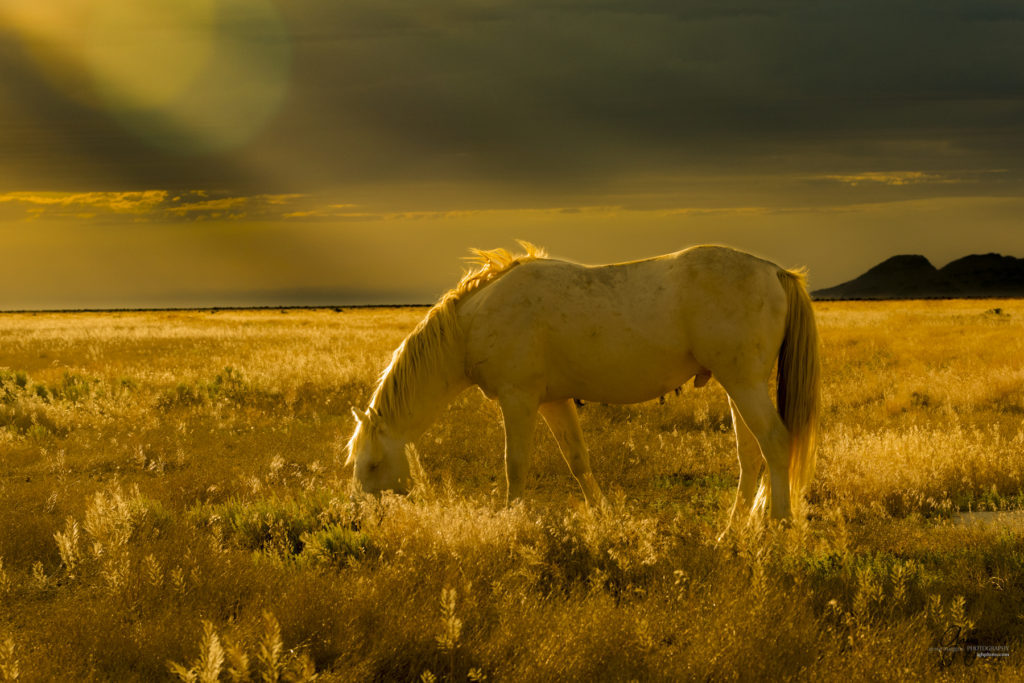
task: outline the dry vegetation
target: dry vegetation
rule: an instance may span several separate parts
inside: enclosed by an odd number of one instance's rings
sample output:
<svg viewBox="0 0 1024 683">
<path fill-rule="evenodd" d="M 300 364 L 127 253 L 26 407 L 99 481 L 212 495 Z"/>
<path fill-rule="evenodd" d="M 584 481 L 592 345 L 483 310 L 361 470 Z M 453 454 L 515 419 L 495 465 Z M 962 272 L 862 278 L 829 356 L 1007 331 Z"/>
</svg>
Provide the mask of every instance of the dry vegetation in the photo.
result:
<svg viewBox="0 0 1024 683">
<path fill-rule="evenodd" d="M 0 344 L 0 680 L 471 680 L 1016 679 L 1024 663 L 1024 540 L 1006 527 L 956 525 L 957 510 L 1024 509 L 1024 301 L 817 304 L 823 342 L 824 410 L 818 473 L 810 492 L 810 521 L 788 530 L 757 528 L 715 545 L 737 478 L 725 395 L 717 384 L 635 407 L 586 406 L 580 413 L 598 476 L 614 503 L 600 514 L 585 510 L 550 437 L 539 429 L 528 504 L 502 510 L 501 429 L 496 408 L 475 392 L 466 392 L 417 444 L 425 476 L 409 499 L 350 502 L 342 447 L 351 427 L 350 405 L 364 405 L 391 350 L 425 311 L 387 310 L 2 315 Z"/>
</svg>

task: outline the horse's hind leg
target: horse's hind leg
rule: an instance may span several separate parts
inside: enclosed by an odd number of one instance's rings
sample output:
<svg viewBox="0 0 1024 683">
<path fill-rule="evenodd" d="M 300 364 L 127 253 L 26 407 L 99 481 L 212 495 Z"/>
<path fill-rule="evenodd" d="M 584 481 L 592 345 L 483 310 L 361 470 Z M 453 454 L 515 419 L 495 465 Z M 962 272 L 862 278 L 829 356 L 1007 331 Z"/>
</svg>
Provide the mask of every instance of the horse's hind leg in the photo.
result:
<svg viewBox="0 0 1024 683">
<path fill-rule="evenodd" d="M 736 498 L 730 514 L 729 521 L 719 539 L 723 538 L 735 520 L 742 520 L 748 516 L 751 510 L 764 461 L 761 449 L 755 437 L 744 421 L 734 401 L 730 397 L 730 405 L 737 444 L 737 448 L 740 470 L 740 475 Z"/>
<path fill-rule="evenodd" d="M 771 488 L 771 516 L 776 519 L 788 519 L 791 515 L 789 480 L 789 455 L 790 437 L 769 395 L 767 384 L 731 386 L 727 384 L 725 386 L 731 400 L 738 409 L 742 420 L 756 439 L 767 465 Z"/>
<path fill-rule="evenodd" d="M 523 496 L 529 463 L 529 454 L 537 411 L 537 404 L 520 398 L 502 397 L 499 401 L 502 413 L 505 432 L 505 461 L 507 485 L 506 506 Z"/>
<path fill-rule="evenodd" d="M 604 497 L 592 474 L 588 453 L 584 442 L 576 408 L 571 399 L 546 403 L 540 406 L 540 411 L 557 443 L 566 462 L 581 488 L 586 502 L 590 507 L 604 502 Z"/>
</svg>

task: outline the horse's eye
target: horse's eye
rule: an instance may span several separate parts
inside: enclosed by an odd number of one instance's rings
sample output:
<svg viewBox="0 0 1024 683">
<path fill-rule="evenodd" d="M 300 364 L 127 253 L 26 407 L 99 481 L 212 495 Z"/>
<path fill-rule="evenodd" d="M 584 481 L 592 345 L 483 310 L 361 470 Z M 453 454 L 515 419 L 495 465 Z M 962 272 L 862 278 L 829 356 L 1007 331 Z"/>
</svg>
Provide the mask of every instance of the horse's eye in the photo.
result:
<svg viewBox="0 0 1024 683">
<path fill-rule="evenodd" d="M 378 469 L 378 464 L 376 463 L 372 463 L 368 465 L 367 470 L 370 472 L 374 472 Z"/>
</svg>

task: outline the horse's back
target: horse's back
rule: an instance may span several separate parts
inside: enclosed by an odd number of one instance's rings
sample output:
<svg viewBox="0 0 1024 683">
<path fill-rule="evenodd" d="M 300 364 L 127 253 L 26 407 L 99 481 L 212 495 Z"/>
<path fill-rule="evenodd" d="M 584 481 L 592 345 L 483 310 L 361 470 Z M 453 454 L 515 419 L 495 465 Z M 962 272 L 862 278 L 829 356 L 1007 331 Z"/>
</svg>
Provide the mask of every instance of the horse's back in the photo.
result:
<svg viewBox="0 0 1024 683">
<path fill-rule="evenodd" d="M 460 321 L 466 333 L 467 367 L 476 368 L 475 380 L 487 391 L 490 385 L 522 381 L 543 387 L 547 398 L 575 397 L 623 403 L 650 399 L 677 386 L 705 368 L 723 364 L 722 353 L 735 353 L 728 342 L 738 336 L 749 337 L 751 327 L 771 327 L 781 308 L 784 320 L 785 299 L 777 279 L 778 266 L 726 247 L 697 247 L 641 261 L 590 267 L 549 258 L 522 263 L 474 294 L 460 306 Z M 782 323 L 778 323 L 778 342 L 781 343 Z"/>
</svg>

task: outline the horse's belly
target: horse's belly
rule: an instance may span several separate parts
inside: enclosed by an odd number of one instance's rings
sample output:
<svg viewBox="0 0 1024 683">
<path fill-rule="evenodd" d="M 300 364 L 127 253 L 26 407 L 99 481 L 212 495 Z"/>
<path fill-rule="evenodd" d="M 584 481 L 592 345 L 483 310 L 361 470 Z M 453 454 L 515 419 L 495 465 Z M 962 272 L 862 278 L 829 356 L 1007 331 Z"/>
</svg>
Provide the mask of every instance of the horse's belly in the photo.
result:
<svg viewBox="0 0 1024 683">
<path fill-rule="evenodd" d="M 703 369 L 692 357 L 676 357 L 658 357 L 634 358 L 628 363 L 614 363 L 590 362 L 579 358 L 552 369 L 549 373 L 547 400 L 574 398 L 588 401 L 615 404 L 637 403 L 659 397 L 679 387 Z"/>
</svg>

